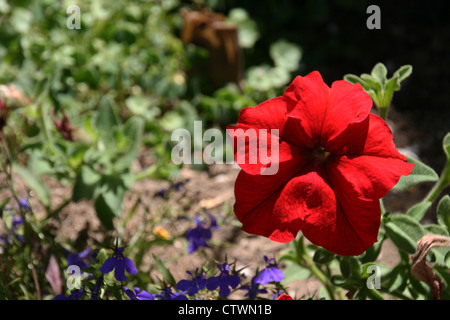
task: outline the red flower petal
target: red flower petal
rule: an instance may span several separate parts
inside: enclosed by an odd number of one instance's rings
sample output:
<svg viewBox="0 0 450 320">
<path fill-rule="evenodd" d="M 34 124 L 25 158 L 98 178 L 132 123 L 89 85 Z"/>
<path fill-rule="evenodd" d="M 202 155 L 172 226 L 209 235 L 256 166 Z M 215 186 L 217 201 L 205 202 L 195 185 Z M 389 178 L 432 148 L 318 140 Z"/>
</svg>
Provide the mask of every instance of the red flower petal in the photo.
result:
<svg viewBox="0 0 450 320">
<path fill-rule="evenodd" d="M 275 211 L 275 206 L 286 184 L 292 177 L 297 175 L 304 167 L 306 163 L 300 156 L 280 164 L 280 168 L 276 175 L 251 175 L 242 170 L 238 175 L 235 185 L 235 193 L 236 201 L 234 205 L 234 211 L 238 219 L 243 225 L 241 229 L 249 233 L 261 235 L 269 238 L 275 241 L 286 242 L 293 240 L 297 234 L 299 230 L 298 218 L 295 212 L 288 210 Z"/>
<path fill-rule="evenodd" d="M 372 107 L 372 100 L 368 94 L 363 90 L 360 84 L 352 84 L 346 81 L 342 80 L 340 81 L 336 81 L 332 84 L 329 103 L 326 113 L 325 121 L 323 124 L 321 135 L 323 139 L 329 140 L 343 132 L 349 125 L 360 122 L 367 118 Z"/>
<path fill-rule="evenodd" d="M 363 121 L 368 115 L 372 107 L 372 101 L 370 97 L 362 88 L 360 84 L 352 84 L 346 81 L 337 81 L 333 83 L 331 89 L 324 83 L 322 78 L 318 72 L 313 72 L 305 77 L 297 77 L 285 92 L 284 96 L 293 99 L 297 99 L 297 104 L 288 114 L 288 116 L 299 119 L 303 127 L 311 139 L 317 144 L 324 145 L 328 140 L 332 139 L 341 133 L 351 124 Z"/>
<path fill-rule="evenodd" d="M 325 148 L 335 155 L 371 155 L 381 157 L 391 157 L 406 161 L 406 157 L 399 153 L 394 143 L 394 138 L 390 129 L 386 122 L 376 115 L 371 113 L 365 120 L 359 123 L 353 123 L 344 131 L 339 135 L 330 140 L 326 143 Z"/>
<path fill-rule="evenodd" d="M 293 299 L 290 295 L 286 294 L 282 294 L 275 299 L 277 300 L 293 300 Z"/>
<path fill-rule="evenodd" d="M 302 128 L 307 136 L 307 145 L 311 146 L 319 142 L 329 102 L 330 88 L 324 83 L 320 73 L 315 71 L 304 77 L 299 76 L 295 78 L 291 85 L 285 90 L 284 97 L 291 102 L 289 106 L 295 106 L 289 110 L 288 116 L 295 118 L 300 120 Z"/>
<path fill-rule="evenodd" d="M 278 97 L 262 103 L 255 107 L 248 107 L 241 110 L 238 122 L 236 126 L 228 126 L 227 131 L 233 141 L 235 159 L 238 165 L 249 174 L 273 174 L 270 170 L 265 172 L 261 169 L 270 167 L 274 165 L 273 159 L 261 159 L 261 156 L 266 156 L 270 158 L 274 153 L 278 155 L 277 163 L 287 161 L 291 159 L 293 154 L 299 155 L 300 151 L 296 146 L 295 138 L 304 136 L 303 132 L 298 122 L 294 119 L 289 119 L 286 115 L 288 104 L 283 97 Z M 275 140 L 280 150 L 272 150 L 272 144 Z M 278 130 L 278 133 L 272 132 L 273 129 Z"/>
<path fill-rule="evenodd" d="M 279 163 L 291 160 L 293 157 L 297 157 L 301 154 L 301 150 L 290 144 L 282 140 L 276 135 L 267 130 L 263 129 L 244 128 L 236 126 L 237 127 L 228 127 L 227 131 L 233 140 L 233 144 L 236 163 L 245 171 L 250 174 L 254 174 L 273 175 L 279 170 Z"/>
<path fill-rule="evenodd" d="M 283 97 L 277 97 L 266 101 L 260 104 L 255 107 L 248 107 L 241 110 L 239 117 L 238 123 L 237 127 L 247 128 L 278 129 L 282 132 L 287 119 L 286 118 L 287 103 Z"/>
<path fill-rule="evenodd" d="M 367 156 L 363 155 L 354 157 L 343 156 L 326 167 L 330 177 L 337 178 L 333 184 L 337 189 L 341 186 L 340 182 L 344 179 L 351 185 L 353 190 L 357 193 L 358 199 L 365 200 L 379 199 L 385 196 L 387 192 L 395 186 L 402 175 L 407 175 L 411 172 L 413 165 L 396 158 L 388 158 L 373 156 Z"/>
<path fill-rule="evenodd" d="M 350 193 L 342 192 L 339 188 L 333 189 L 334 185 L 330 182 L 324 169 L 319 167 L 317 171 L 311 171 L 291 180 L 283 191 L 277 203 L 277 209 L 290 211 L 292 215 L 300 215 L 300 228 L 305 237 L 313 243 L 323 247 L 332 252 L 341 255 L 359 255 L 376 241 L 380 220 L 380 214 L 379 201 L 362 201 Z"/>
</svg>

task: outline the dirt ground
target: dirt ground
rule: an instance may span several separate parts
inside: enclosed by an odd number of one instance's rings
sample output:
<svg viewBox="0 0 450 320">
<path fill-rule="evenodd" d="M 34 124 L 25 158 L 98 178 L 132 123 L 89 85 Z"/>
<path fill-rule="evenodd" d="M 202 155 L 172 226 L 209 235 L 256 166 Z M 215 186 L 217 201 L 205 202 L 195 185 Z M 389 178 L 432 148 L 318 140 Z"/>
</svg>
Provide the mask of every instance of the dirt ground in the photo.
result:
<svg viewBox="0 0 450 320">
<path fill-rule="evenodd" d="M 124 216 L 129 212 L 137 199 L 141 201 L 133 217 L 128 221 L 121 234 L 124 242 L 130 241 L 143 225 L 147 226 L 150 219 L 160 222 L 159 226 L 163 227 L 173 235 L 181 234 L 194 224 L 185 217 L 192 218 L 206 209 L 225 220 L 218 230 L 213 232 L 212 246 L 198 253 L 186 254 L 185 242 L 179 238 L 170 246 L 152 246 L 144 260 L 144 264 L 151 264 L 153 253 L 165 262 L 177 281 L 186 277 L 186 270 L 195 270 L 207 259 L 223 262 L 226 258 L 228 262 L 237 261 L 237 269 L 247 267 L 242 271 L 246 277 L 251 278 L 255 269 L 264 267 L 263 256 L 276 257 L 290 245 L 273 242 L 263 237 L 248 234 L 240 230 L 239 224 L 233 215 L 224 217 L 234 203 L 234 183 L 239 170 L 237 165 L 212 165 L 202 172 L 185 166 L 178 180 L 184 183 L 180 191 L 171 191 L 168 199 L 161 197 L 161 190 L 169 188 L 170 182 L 148 179 L 138 181 L 126 195 L 124 201 Z M 72 241 L 81 251 L 85 247 L 104 240 L 101 225 L 95 213 L 92 203 L 85 201 L 71 203 L 61 211 L 53 223 L 59 242 Z M 392 111 L 390 116 L 395 119 L 396 126 L 392 127 L 397 145 L 401 152 L 412 154 L 421 152 L 415 138 L 415 130 L 408 125 L 407 119 L 402 120 L 403 116 Z M 403 212 L 424 196 L 430 185 L 421 185 L 404 192 L 390 192 L 385 198 L 386 209 L 394 212 Z M 317 297 L 320 284 L 313 279 L 305 279 L 290 283 L 287 288 L 290 295 L 298 297 Z M 52 193 L 52 207 L 56 208 L 66 199 L 71 197 L 71 189 L 54 180 L 46 179 Z M 393 267 L 398 261 L 397 249 L 387 240 L 379 257 L 380 262 Z M 20 196 L 31 195 L 31 205 L 38 215 L 42 208 L 23 183 L 17 178 L 16 185 Z M 8 195 L 4 179 L 0 179 L 0 197 L 4 198 Z M 142 160 L 147 155 L 145 151 L 135 165 L 135 170 L 140 170 L 144 164 Z M 153 230 L 145 230 L 150 236 Z M 234 298 L 241 298 L 238 293 Z"/>
</svg>

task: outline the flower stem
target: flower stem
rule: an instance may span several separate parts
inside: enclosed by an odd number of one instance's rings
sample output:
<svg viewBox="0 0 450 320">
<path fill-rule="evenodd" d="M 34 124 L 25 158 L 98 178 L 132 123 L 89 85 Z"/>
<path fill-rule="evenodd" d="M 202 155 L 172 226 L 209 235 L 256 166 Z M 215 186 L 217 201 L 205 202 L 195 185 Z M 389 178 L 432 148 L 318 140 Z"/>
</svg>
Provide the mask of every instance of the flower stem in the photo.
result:
<svg viewBox="0 0 450 320">
<path fill-rule="evenodd" d="M 384 120 L 386 120 L 386 118 L 388 107 L 380 107 L 378 108 L 379 112 L 379 116 Z"/>
<path fill-rule="evenodd" d="M 312 259 L 307 253 L 305 250 L 304 253 L 302 257 L 304 262 L 304 266 L 309 269 L 314 276 L 322 283 L 326 290 L 331 300 L 335 300 L 335 291 L 329 279 L 323 272 L 320 268 L 318 268 Z"/>
<path fill-rule="evenodd" d="M 430 191 L 427 196 L 426 195 L 425 201 L 429 201 L 431 202 L 436 199 L 444 188 L 450 184 L 450 159 L 447 159 L 447 161 L 438 181 Z"/>
</svg>

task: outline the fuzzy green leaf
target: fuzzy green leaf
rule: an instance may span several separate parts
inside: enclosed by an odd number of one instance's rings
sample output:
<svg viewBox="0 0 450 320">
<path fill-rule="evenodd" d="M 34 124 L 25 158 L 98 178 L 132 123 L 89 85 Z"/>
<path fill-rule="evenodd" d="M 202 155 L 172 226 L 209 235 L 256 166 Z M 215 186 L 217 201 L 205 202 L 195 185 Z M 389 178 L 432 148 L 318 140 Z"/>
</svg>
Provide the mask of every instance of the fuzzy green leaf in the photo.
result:
<svg viewBox="0 0 450 320">
<path fill-rule="evenodd" d="M 367 92 L 372 89 L 371 88 L 370 85 L 363 80 L 357 76 L 352 74 L 348 74 L 344 76 L 344 80 L 353 84 L 359 83 L 366 92 Z"/>
<path fill-rule="evenodd" d="M 398 182 L 396 186 L 394 186 L 393 190 L 406 190 L 415 185 L 421 182 L 433 182 L 438 180 L 439 178 L 438 174 L 430 167 L 418 160 L 407 156 L 407 163 L 413 163 L 414 167 L 411 173 L 407 176 L 402 176 Z"/>
<path fill-rule="evenodd" d="M 429 201 L 425 201 L 415 205 L 408 210 L 406 214 L 414 219 L 419 222 L 421 221 L 425 214 L 432 204 L 433 203 Z"/>
<path fill-rule="evenodd" d="M 380 83 L 384 86 L 384 85 L 386 81 L 387 70 L 383 63 L 377 63 L 373 68 L 371 72 L 372 77 L 376 79 Z"/>
<path fill-rule="evenodd" d="M 448 133 L 447 133 L 443 140 L 442 146 L 443 144 L 443 149 L 447 157 L 447 159 L 450 159 L 450 132 Z"/>
<path fill-rule="evenodd" d="M 384 226 L 387 234 L 397 247 L 404 250 L 410 254 L 414 254 L 417 248 L 417 243 L 425 233 L 424 229 L 416 220 L 409 216 L 401 214 L 391 216 Z"/>
<path fill-rule="evenodd" d="M 438 223 L 442 226 L 446 227 L 449 231 L 450 233 L 450 197 L 449 195 L 445 195 L 439 202 L 437 208 L 437 213 Z"/>
<path fill-rule="evenodd" d="M 397 77 L 397 75 L 400 82 L 402 81 L 411 75 L 413 69 L 411 65 L 405 65 L 401 67 L 393 74 L 393 77 Z"/>
</svg>

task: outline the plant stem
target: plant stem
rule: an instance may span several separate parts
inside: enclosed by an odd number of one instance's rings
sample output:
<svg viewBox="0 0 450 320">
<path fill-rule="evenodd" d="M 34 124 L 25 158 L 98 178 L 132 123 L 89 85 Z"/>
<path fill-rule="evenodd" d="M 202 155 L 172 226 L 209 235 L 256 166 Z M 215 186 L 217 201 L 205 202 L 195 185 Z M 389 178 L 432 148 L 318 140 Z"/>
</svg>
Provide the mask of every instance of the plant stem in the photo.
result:
<svg viewBox="0 0 450 320">
<path fill-rule="evenodd" d="M 441 192 L 446 186 L 450 184 L 450 159 L 447 159 L 447 161 L 438 181 L 430 191 L 427 196 L 426 195 L 425 201 L 429 201 L 431 202 L 437 198 Z"/>
<path fill-rule="evenodd" d="M 384 120 L 386 120 L 386 118 L 388 107 L 380 107 L 378 108 L 380 117 Z"/>
<path fill-rule="evenodd" d="M 331 283 L 328 278 L 316 265 L 312 259 L 307 253 L 308 252 L 304 252 L 303 257 L 302 257 L 305 263 L 305 265 L 311 272 L 324 286 L 328 293 L 330 297 L 330 299 L 335 300 L 335 292 Z"/>
</svg>

